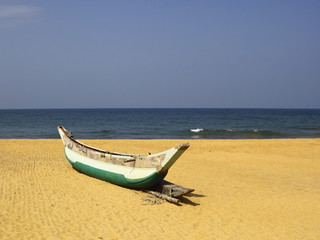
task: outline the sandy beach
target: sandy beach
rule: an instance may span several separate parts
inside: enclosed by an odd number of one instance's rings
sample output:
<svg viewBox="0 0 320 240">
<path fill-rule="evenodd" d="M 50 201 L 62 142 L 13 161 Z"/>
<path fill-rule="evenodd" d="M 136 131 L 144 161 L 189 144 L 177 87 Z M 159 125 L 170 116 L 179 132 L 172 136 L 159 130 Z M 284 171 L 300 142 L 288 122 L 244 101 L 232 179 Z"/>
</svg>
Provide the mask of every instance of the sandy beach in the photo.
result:
<svg viewBox="0 0 320 240">
<path fill-rule="evenodd" d="M 162 151 L 183 142 L 188 142 L 192 145 L 173 166 L 165 179 L 179 185 L 194 188 L 195 192 L 183 198 L 180 206 L 165 202 L 161 204 L 152 204 L 146 200 L 147 194 L 142 192 L 124 188 L 89 177 L 74 170 L 65 158 L 61 140 L 10 140 L 0 140 L 1 147 L 0 164 L 0 239 L 221 239 L 320 239 L 320 139 L 237 140 L 82 140 L 84 143 L 104 149 L 120 152 L 144 154 Z"/>
</svg>

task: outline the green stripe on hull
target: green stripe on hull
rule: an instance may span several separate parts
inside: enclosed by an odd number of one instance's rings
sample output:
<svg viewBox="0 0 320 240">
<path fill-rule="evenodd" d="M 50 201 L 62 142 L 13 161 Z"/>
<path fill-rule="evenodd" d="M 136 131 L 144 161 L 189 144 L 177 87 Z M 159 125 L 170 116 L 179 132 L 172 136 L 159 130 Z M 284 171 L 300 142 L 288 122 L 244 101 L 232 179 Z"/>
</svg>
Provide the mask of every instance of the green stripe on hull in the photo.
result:
<svg viewBox="0 0 320 240">
<path fill-rule="evenodd" d="M 167 171 L 165 172 L 156 173 L 156 172 L 149 176 L 144 178 L 136 179 L 130 179 L 126 178 L 123 174 L 119 174 L 95 168 L 82 163 L 78 162 L 73 163 L 66 155 L 66 157 L 73 167 L 75 169 L 78 171 L 83 173 L 89 176 L 109 182 L 118 185 L 130 188 L 139 189 L 148 188 L 153 186 L 157 184 L 163 180 L 167 173 Z"/>
</svg>

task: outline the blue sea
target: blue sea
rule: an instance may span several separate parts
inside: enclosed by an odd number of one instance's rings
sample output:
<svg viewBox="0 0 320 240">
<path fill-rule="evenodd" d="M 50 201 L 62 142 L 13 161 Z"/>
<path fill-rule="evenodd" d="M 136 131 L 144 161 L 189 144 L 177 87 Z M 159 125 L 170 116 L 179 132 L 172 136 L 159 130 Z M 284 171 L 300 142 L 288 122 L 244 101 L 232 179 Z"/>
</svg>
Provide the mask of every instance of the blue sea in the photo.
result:
<svg viewBox="0 0 320 240">
<path fill-rule="evenodd" d="M 284 138 L 320 138 L 320 109 L 39 109 L 35 110 L 0 110 L 0 139 L 54 139 L 59 137 L 56 127 L 60 124 L 72 132 L 75 138 L 82 139 L 261 139 Z"/>
</svg>

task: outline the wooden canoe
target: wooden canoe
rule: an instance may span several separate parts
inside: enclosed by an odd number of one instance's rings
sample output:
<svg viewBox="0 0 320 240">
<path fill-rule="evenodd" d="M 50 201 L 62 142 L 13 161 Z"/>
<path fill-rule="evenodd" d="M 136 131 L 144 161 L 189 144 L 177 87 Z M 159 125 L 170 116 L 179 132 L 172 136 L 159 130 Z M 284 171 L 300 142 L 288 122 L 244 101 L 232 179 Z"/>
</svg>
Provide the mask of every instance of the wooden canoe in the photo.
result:
<svg viewBox="0 0 320 240">
<path fill-rule="evenodd" d="M 169 169 L 183 153 L 189 147 L 189 143 L 184 143 L 165 151 L 159 153 L 147 155 L 125 154 L 103 150 L 86 145 L 78 141 L 72 136 L 71 132 L 67 131 L 63 126 L 57 126 L 58 130 L 64 145 L 64 150 L 66 158 L 76 170 L 90 176 L 118 185 L 135 189 L 140 189 L 149 188 L 156 185 L 162 181 L 168 172 Z"/>
</svg>

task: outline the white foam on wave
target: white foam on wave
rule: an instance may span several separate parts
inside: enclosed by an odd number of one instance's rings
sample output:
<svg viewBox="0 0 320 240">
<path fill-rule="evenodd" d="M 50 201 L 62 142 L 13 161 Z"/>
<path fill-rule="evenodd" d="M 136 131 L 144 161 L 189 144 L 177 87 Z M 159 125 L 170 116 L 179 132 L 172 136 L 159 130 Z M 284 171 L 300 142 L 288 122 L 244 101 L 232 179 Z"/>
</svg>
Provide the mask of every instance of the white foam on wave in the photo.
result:
<svg viewBox="0 0 320 240">
<path fill-rule="evenodd" d="M 197 133 L 202 131 L 205 130 L 201 128 L 197 128 L 195 129 L 190 129 L 191 132 Z"/>
</svg>

